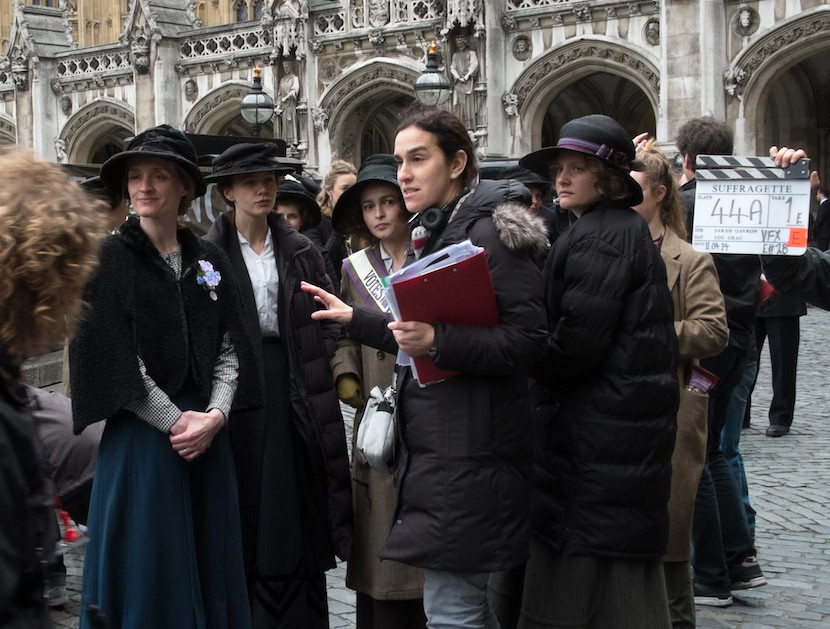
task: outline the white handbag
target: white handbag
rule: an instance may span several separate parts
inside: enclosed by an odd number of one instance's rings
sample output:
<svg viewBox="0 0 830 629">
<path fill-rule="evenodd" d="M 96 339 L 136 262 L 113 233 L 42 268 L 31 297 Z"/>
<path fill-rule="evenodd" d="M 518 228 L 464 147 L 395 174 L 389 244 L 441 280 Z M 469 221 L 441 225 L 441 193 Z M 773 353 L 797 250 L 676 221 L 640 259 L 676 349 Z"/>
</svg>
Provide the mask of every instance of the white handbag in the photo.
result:
<svg viewBox="0 0 830 629">
<path fill-rule="evenodd" d="M 382 392 L 376 385 L 371 391 L 358 429 L 356 447 L 365 461 L 375 470 L 390 474 L 394 472 L 395 464 L 395 393 L 394 384 Z"/>
</svg>

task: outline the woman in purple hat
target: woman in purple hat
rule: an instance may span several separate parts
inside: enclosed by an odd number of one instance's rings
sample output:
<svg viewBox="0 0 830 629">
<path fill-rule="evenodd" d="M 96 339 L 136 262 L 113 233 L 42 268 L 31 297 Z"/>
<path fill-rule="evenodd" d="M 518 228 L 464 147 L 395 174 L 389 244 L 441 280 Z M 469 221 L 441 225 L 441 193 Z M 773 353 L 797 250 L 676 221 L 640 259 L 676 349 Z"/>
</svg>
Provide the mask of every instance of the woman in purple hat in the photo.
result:
<svg viewBox="0 0 830 629">
<path fill-rule="evenodd" d="M 214 159 L 210 177 L 233 209 L 218 217 L 205 237 L 229 254 L 232 272 L 242 289 L 242 313 L 249 336 L 258 340 L 252 369 L 266 390 L 265 408 L 232 413 L 230 433 L 238 474 L 245 563 L 254 627 L 266 629 L 327 629 L 328 615 L 325 570 L 335 567 L 335 554 L 345 561 L 350 555 L 352 526 L 351 489 L 344 427 L 329 363 L 340 335 L 340 326 L 333 321 L 314 321 L 310 314 L 317 308 L 311 296 L 300 290 L 300 281 L 311 281 L 330 288 L 322 257 L 314 245 L 273 208 L 283 185 L 276 177 L 294 169 L 282 163 L 274 143 L 241 143 L 230 148 Z M 309 201 L 309 222 L 319 222 L 320 210 L 314 200 L 297 181 L 291 182 Z"/>
<path fill-rule="evenodd" d="M 604 115 L 589 115 L 564 124 L 557 145 L 526 155 L 519 164 L 552 178 L 561 206 L 579 218 L 556 242 L 543 270 L 550 330 L 546 354 L 535 376 L 551 392 L 551 403 L 537 413 L 535 440 L 535 494 L 530 558 L 526 568 L 520 628 L 560 626 L 639 628 L 670 627 L 661 558 L 666 547 L 668 526 L 667 501 L 669 496 L 678 394 L 676 372 L 677 342 L 674 329 L 672 300 L 667 287 L 666 272 L 645 221 L 631 207 L 643 201 L 641 186 L 629 175 L 632 169 L 641 169 L 629 134 L 616 122 Z"/>
<path fill-rule="evenodd" d="M 99 272 L 87 288 L 85 299 L 90 308 L 70 351 L 74 427 L 76 434 L 92 423 L 107 420 L 99 449 L 88 524 L 90 542 L 86 549 L 80 627 L 153 627 L 196 628 L 251 627 L 244 577 L 234 464 L 226 427 L 231 405 L 261 404 L 260 380 L 248 372 L 252 351 L 240 314 L 239 292 L 225 253 L 179 224 L 179 219 L 205 188 L 193 146 L 183 133 L 165 124 L 143 132 L 102 166 L 101 177 L 110 190 L 124 190 L 135 213 L 102 243 Z"/>
</svg>

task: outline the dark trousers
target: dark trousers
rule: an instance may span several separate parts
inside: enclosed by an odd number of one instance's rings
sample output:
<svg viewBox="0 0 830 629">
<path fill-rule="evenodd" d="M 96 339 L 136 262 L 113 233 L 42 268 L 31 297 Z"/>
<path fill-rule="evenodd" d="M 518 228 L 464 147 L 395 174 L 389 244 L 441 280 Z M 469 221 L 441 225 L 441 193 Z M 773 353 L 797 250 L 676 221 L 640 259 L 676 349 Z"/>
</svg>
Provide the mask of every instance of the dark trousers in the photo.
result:
<svg viewBox="0 0 830 629">
<path fill-rule="evenodd" d="M 707 456 L 696 496 L 692 530 L 693 548 L 692 564 L 697 582 L 713 588 L 727 589 L 731 581 L 729 569 L 738 567 L 745 558 L 754 552 L 739 488 L 720 448 L 720 436 L 725 422 L 727 406 L 742 374 L 745 355 L 744 351 L 730 346 L 719 355 L 701 362 L 702 366 L 721 378 L 710 393 L 708 419 Z"/>
<path fill-rule="evenodd" d="M 800 343 L 800 316 L 787 316 L 785 317 L 756 317 L 755 334 L 759 357 L 765 340 L 769 342 L 773 395 L 768 416 L 770 425 L 792 426 L 796 395 L 796 379 L 799 343 Z M 747 399 L 747 418 L 750 414 L 751 397 Z"/>
</svg>

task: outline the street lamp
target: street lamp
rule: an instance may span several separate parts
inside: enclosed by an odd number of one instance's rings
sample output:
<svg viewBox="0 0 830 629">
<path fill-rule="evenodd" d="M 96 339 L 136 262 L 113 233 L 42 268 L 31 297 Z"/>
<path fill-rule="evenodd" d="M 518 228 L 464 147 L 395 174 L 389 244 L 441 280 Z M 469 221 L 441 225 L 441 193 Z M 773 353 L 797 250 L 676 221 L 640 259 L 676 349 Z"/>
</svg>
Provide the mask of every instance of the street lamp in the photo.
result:
<svg viewBox="0 0 830 629">
<path fill-rule="evenodd" d="M 414 94 L 418 101 L 427 106 L 437 106 L 446 102 L 450 95 L 452 90 L 451 85 L 443 73 L 439 71 L 437 61 L 437 46 L 434 40 L 429 45 L 427 51 L 427 63 L 425 71 L 419 76 L 414 85 Z"/>
<path fill-rule="evenodd" d="M 260 135 L 261 126 L 270 120 L 274 114 L 274 104 L 272 99 L 263 91 L 261 83 L 261 70 L 257 65 L 254 69 L 253 85 L 250 91 L 242 100 L 240 107 L 240 112 L 244 120 L 253 126 L 253 134 L 256 138 Z"/>
</svg>

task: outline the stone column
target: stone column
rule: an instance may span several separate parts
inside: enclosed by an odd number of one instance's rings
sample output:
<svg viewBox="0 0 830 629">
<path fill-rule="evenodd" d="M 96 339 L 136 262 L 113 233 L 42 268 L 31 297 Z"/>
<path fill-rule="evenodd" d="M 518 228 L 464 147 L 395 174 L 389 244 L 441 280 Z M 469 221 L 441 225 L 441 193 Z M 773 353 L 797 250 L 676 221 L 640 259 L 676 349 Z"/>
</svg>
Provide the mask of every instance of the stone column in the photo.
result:
<svg viewBox="0 0 830 629">
<path fill-rule="evenodd" d="M 479 74 L 487 79 L 486 114 L 488 123 L 487 132 L 487 154 L 491 156 L 501 156 L 509 154 L 512 143 L 501 97 L 509 88 L 510 84 L 507 80 L 506 62 L 509 51 L 507 43 L 511 39 L 502 31 L 501 18 L 504 4 L 491 0 L 487 0 L 483 11 L 485 20 L 484 53 L 480 62 L 484 66 L 479 69 Z M 515 128 L 518 132 L 518 123 Z"/>
<path fill-rule="evenodd" d="M 134 71 L 135 101 L 135 131 L 138 133 L 148 128 L 156 125 L 155 99 L 156 91 L 160 87 L 160 93 L 169 90 L 169 86 L 159 86 L 153 81 L 154 62 L 157 48 L 156 43 L 147 40 L 139 41 L 133 40 L 130 45 L 131 51 L 131 59 Z"/>
<path fill-rule="evenodd" d="M 723 87 L 723 71 L 727 64 L 726 49 L 726 22 L 724 4 L 722 0 L 701 0 L 698 4 L 698 21 L 700 32 L 700 51 L 698 63 L 700 70 L 699 82 L 700 90 L 700 114 L 712 116 L 719 120 L 725 120 L 725 95 Z"/>
<path fill-rule="evenodd" d="M 51 77 L 56 76 L 56 64 L 54 60 L 41 57 L 37 64 L 37 70 L 31 73 L 31 85 L 28 93 L 32 115 L 32 120 L 37 122 L 32 128 L 31 146 L 38 157 L 52 161 L 60 161 L 65 158 L 65 152 L 61 156 L 56 149 L 55 141 L 58 135 L 57 114 L 58 98 L 51 89 L 49 81 Z"/>
<path fill-rule="evenodd" d="M 181 98 L 180 79 L 175 70 L 175 65 L 179 58 L 179 47 L 175 42 L 168 40 L 163 40 L 155 44 L 155 58 L 150 78 L 152 82 L 155 98 L 152 104 L 154 111 L 154 119 L 152 123 L 138 128 L 140 130 L 149 126 L 166 123 L 179 128 L 182 124 L 181 113 L 182 109 Z M 141 93 L 137 89 L 137 94 Z M 142 97 L 138 96 L 137 100 Z"/>
</svg>

